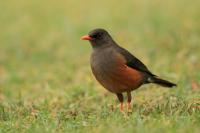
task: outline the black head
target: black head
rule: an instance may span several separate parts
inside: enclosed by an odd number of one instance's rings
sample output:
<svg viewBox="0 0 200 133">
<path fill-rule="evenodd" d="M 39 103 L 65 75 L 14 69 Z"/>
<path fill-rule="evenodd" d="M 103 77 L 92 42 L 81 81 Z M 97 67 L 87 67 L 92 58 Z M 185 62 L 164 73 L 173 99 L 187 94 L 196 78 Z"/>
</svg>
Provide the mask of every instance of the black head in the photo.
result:
<svg viewBox="0 0 200 133">
<path fill-rule="evenodd" d="M 100 29 L 95 29 L 89 32 L 88 35 L 82 37 L 82 40 L 89 40 L 93 47 L 99 47 L 111 45 L 111 42 L 113 42 L 113 39 L 112 38 L 106 30 L 102 29 L 98 28 Z"/>
</svg>

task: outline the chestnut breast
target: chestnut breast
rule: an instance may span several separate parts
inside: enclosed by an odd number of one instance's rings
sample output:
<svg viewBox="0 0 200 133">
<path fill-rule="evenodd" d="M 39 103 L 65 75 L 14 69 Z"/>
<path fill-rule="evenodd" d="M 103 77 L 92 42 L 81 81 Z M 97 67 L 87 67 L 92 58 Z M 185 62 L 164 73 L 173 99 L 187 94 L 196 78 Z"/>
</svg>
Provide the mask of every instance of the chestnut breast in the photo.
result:
<svg viewBox="0 0 200 133">
<path fill-rule="evenodd" d="M 119 53 L 115 51 L 116 50 L 111 47 L 106 47 L 108 48 L 100 49 L 94 49 L 94 50 L 91 56 L 90 62 L 92 71 L 95 77 L 100 83 L 103 87 L 112 92 L 115 93 L 127 92 L 138 88 L 142 83 L 143 76 L 142 72 L 136 70 L 127 66 L 125 58 Z"/>
</svg>

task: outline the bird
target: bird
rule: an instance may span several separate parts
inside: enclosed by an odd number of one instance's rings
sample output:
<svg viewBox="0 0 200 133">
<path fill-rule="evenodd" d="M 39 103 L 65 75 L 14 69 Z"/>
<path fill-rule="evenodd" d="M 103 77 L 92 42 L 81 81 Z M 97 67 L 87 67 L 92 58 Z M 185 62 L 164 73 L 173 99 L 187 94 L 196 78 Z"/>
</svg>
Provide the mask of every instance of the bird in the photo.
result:
<svg viewBox="0 0 200 133">
<path fill-rule="evenodd" d="M 164 87 L 168 87 L 171 88 L 177 86 L 176 84 L 161 78 L 151 72 L 144 63 L 143 63 L 136 57 L 127 50 L 118 45 L 111 36 L 105 29 L 101 28 L 97 28 L 92 30 L 86 35 L 81 37 L 82 40 L 88 40 L 90 43 L 92 47 L 92 52 L 90 58 L 90 64 L 92 72 L 97 81 L 106 89 L 110 92 L 116 94 L 117 97 L 120 103 L 120 111 L 124 112 L 124 98 L 123 93 L 127 93 L 127 107 L 130 112 L 132 109 L 131 102 L 132 98 L 131 93 L 132 91 L 137 89 L 141 86 L 145 84 L 153 83 Z"/>
</svg>

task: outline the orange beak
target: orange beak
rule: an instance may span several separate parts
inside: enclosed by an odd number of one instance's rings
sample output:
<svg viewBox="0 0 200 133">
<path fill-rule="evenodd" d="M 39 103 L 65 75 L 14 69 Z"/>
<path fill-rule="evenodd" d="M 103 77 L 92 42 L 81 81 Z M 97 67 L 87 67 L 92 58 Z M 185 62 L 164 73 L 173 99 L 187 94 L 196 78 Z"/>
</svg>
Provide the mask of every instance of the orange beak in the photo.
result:
<svg viewBox="0 0 200 133">
<path fill-rule="evenodd" d="M 84 35 L 86 36 L 82 36 L 81 39 L 82 40 L 92 40 L 92 38 L 88 35 Z"/>
</svg>

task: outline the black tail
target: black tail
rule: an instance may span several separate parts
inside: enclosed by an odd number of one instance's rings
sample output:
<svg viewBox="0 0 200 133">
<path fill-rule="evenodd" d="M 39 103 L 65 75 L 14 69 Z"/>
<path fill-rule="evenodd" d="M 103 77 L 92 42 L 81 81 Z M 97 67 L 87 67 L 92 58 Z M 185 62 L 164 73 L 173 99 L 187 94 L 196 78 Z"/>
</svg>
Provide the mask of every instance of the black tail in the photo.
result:
<svg viewBox="0 0 200 133">
<path fill-rule="evenodd" d="M 154 83 L 160 85 L 164 87 L 171 87 L 169 88 L 176 86 L 177 86 L 177 85 L 169 81 L 161 79 L 157 77 L 152 77 L 154 78 L 150 78 L 150 83 Z"/>
</svg>

